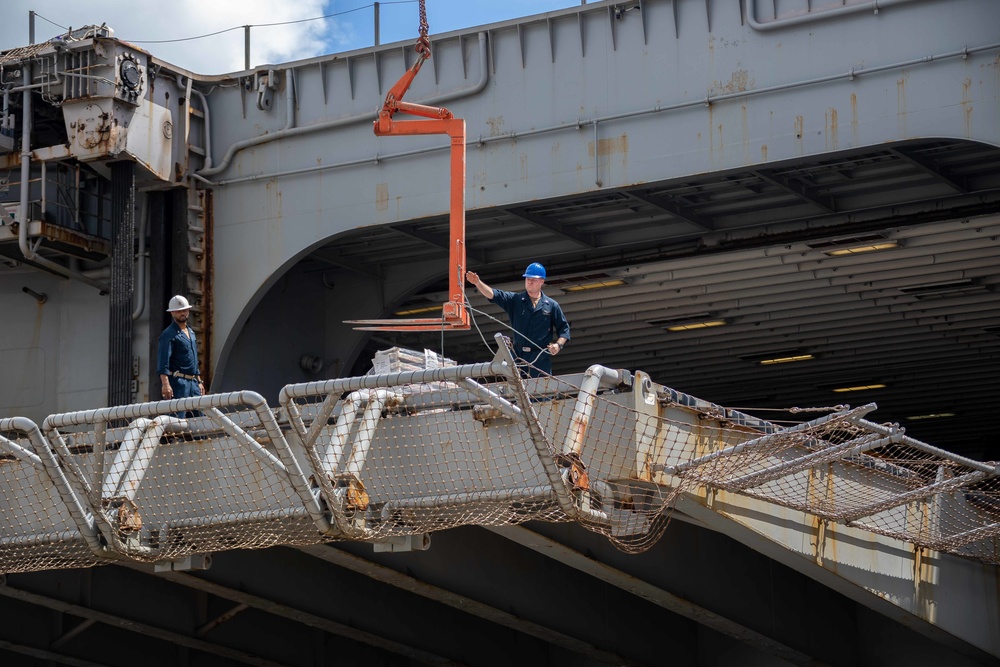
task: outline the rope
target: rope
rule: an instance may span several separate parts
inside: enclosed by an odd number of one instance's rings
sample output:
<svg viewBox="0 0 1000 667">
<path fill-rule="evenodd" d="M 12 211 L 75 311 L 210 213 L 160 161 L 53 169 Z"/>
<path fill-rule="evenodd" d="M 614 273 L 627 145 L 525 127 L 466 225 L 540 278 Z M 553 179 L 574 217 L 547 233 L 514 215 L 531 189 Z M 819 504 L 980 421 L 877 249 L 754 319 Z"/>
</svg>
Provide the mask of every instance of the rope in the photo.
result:
<svg viewBox="0 0 1000 667">
<path fill-rule="evenodd" d="M 524 360 L 528 365 L 533 366 L 540 359 L 543 354 L 551 354 L 548 350 L 546 346 L 540 346 L 529 339 L 521 332 L 517 330 L 505 322 L 485 312 L 472 307 L 466 295 L 465 299 L 466 307 L 470 314 L 470 318 L 484 344 L 491 353 L 495 353 L 495 350 L 490 346 L 475 319 L 473 313 L 479 313 L 499 324 L 500 326 L 520 335 L 533 346 L 539 348 L 539 353 L 531 360 Z"/>
<path fill-rule="evenodd" d="M 747 412 L 763 411 L 784 412 L 793 414 L 813 412 L 837 412 L 850 409 L 850 405 L 844 404 L 821 407 L 809 407 L 805 408 L 795 407 L 776 408 L 768 407 L 739 407 L 727 406 L 731 408 L 729 409 Z"/>
</svg>

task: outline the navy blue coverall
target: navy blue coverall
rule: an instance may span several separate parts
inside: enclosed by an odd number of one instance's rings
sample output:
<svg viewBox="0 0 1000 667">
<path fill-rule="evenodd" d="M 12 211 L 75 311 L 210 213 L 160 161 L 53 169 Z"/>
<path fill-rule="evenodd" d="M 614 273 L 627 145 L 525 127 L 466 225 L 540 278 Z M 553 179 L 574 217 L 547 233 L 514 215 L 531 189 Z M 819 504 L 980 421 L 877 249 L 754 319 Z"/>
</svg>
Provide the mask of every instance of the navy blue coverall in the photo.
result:
<svg viewBox="0 0 1000 667">
<path fill-rule="evenodd" d="M 503 309 L 510 319 L 512 328 L 516 330 L 514 337 L 514 351 L 517 357 L 532 364 L 527 369 L 527 376 L 538 377 L 543 374 L 551 374 L 552 366 L 552 356 L 546 352 L 542 352 L 550 342 L 560 337 L 570 340 L 570 326 L 559 304 L 554 300 L 542 293 L 536 306 L 532 306 L 531 299 L 526 291 L 516 292 L 494 289 L 494 295 L 490 301 Z"/>
</svg>

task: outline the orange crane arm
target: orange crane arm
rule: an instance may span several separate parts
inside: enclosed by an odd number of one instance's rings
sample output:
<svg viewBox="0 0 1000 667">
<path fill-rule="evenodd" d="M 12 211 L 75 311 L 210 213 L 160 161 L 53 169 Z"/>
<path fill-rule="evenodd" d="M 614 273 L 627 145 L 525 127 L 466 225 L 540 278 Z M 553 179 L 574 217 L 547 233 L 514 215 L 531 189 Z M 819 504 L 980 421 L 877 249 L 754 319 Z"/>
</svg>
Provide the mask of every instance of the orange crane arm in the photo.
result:
<svg viewBox="0 0 1000 667">
<path fill-rule="evenodd" d="M 446 134 L 450 137 L 450 226 L 448 301 L 443 305 L 441 318 L 421 318 L 378 320 L 354 320 L 349 323 L 363 325 L 354 328 L 361 330 L 394 331 L 426 331 L 446 329 L 466 330 L 470 328 L 468 311 L 465 306 L 464 281 L 466 262 L 465 227 L 466 136 L 465 121 L 455 117 L 446 109 L 405 102 L 401 100 L 424 63 L 431 56 L 426 34 L 422 34 L 416 46 L 418 58 L 387 94 L 374 125 L 374 131 L 377 136 L 392 136 Z M 399 111 L 429 120 L 396 120 L 392 117 Z M 426 22 L 422 11 L 422 33 Z"/>
</svg>

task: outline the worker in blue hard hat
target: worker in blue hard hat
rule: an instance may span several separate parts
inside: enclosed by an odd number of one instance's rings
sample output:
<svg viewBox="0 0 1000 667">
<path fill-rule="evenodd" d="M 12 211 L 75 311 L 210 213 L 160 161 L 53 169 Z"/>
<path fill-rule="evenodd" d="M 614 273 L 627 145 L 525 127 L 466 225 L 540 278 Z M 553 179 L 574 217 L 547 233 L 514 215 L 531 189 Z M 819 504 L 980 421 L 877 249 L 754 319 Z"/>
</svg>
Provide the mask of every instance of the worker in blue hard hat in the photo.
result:
<svg viewBox="0 0 1000 667">
<path fill-rule="evenodd" d="M 466 271 L 466 279 L 484 296 L 506 312 L 515 331 L 514 350 L 520 361 L 526 362 L 526 374 L 530 377 L 537 377 L 543 374 L 551 374 L 553 356 L 557 355 L 570 339 L 570 326 L 559 304 L 542 292 L 547 270 L 539 263 L 530 263 L 524 273 L 525 292 L 511 292 L 490 287 L 475 272 Z"/>
</svg>

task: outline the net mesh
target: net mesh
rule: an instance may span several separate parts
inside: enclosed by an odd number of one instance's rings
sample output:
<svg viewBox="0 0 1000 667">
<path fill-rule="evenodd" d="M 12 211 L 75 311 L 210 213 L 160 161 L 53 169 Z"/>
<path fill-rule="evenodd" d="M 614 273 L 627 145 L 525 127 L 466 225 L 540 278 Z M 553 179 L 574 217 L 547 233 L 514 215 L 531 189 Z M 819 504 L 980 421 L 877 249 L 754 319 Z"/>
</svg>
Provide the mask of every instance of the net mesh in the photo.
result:
<svg viewBox="0 0 1000 667">
<path fill-rule="evenodd" d="M 257 410 L 235 394 L 189 400 L 188 408 L 175 413 L 177 401 L 85 413 L 54 415 L 47 420 L 46 436 L 58 453 L 67 476 L 90 511 L 107 548 L 115 554 L 141 562 L 174 561 L 191 555 L 238 548 L 261 548 L 281 544 L 312 544 L 323 540 L 296 485 L 304 489 L 303 479 L 269 409 Z"/>
<path fill-rule="evenodd" d="M 926 547 L 1000 564 L 1000 486 L 996 465 L 966 460 L 907 437 L 898 427 L 866 421 L 873 405 L 835 412 L 786 428 L 655 385 L 648 376 L 594 366 L 582 376 L 522 378 L 498 357 L 490 363 L 389 373 L 286 386 L 276 409 L 255 393 L 241 392 L 49 416 L 40 428 L 24 418 L 0 420 L 0 572 L 91 566 L 117 559 L 160 563 L 221 550 L 353 540 L 383 543 L 462 525 L 498 526 L 532 521 L 574 522 L 603 535 L 625 552 L 643 551 L 660 538 L 679 494 L 718 488 Z"/>
<path fill-rule="evenodd" d="M 637 478 L 635 449 L 636 427 L 634 411 L 614 401 L 591 397 L 592 415 L 577 448 L 568 444 L 574 420 L 574 406 L 581 389 L 555 377 L 530 381 L 530 390 L 517 378 L 492 383 L 481 378 L 348 390 L 350 382 L 315 383 L 285 389 L 296 396 L 285 403 L 294 433 L 306 452 L 313 470 L 322 471 L 312 480 L 348 537 L 372 540 L 421 533 L 463 525 L 508 525 L 530 521 L 576 521 L 606 535 L 626 550 L 649 542 L 653 523 L 677 492 Z"/>
<path fill-rule="evenodd" d="M 91 550 L 52 481 L 44 460 L 45 444 L 37 425 L 26 419 L 2 419 L 0 423 L 0 487 L 3 491 L 2 519 L 0 523 L 0 566 L 3 572 L 20 572 L 90 566 L 103 562 Z"/>
<path fill-rule="evenodd" d="M 867 409 L 862 408 L 754 439 L 676 467 L 672 472 L 701 485 L 739 493 L 924 547 L 1000 564 L 1000 478 L 997 464 L 966 460 L 905 436 L 899 427 L 872 423 L 862 418 Z"/>
</svg>

